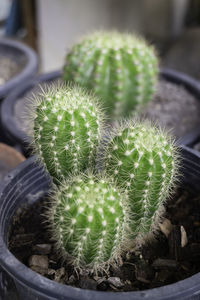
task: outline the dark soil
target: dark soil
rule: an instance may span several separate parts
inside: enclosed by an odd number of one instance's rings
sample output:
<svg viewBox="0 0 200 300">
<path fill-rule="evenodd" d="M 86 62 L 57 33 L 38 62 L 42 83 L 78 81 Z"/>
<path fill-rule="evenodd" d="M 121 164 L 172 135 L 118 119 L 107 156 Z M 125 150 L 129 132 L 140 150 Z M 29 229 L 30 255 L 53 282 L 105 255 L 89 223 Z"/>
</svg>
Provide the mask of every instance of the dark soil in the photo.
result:
<svg viewBox="0 0 200 300">
<path fill-rule="evenodd" d="M 57 282 L 86 289 L 109 291 L 134 291 L 154 288 L 173 283 L 186 278 L 200 271 L 200 197 L 187 190 L 178 190 L 175 196 L 167 202 L 166 211 L 163 222 L 160 226 L 161 230 L 154 241 L 149 243 L 141 248 L 133 249 L 123 257 L 122 265 L 117 268 L 110 267 L 108 274 L 95 276 L 90 274 L 86 271 L 77 274 L 71 266 L 66 263 L 62 264 L 54 249 L 54 242 L 49 239 L 44 216 L 43 216 L 45 200 L 40 201 L 28 210 L 20 209 L 13 219 L 13 225 L 11 231 L 9 246 L 12 253 L 23 263 L 44 276 Z"/>
<path fill-rule="evenodd" d="M 156 122 L 163 128 L 165 128 L 170 131 L 175 138 L 178 139 L 188 133 L 194 128 L 200 125 L 200 120 L 199 116 L 200 112 L 200 102 L 186 90 L 183 86 L 174 84 L 164 80 L 160 80 L 158 84 L 157 90 L 151 102 L 147 106 L 143 108 L 140 114 L 141 118 L 152 120 Z M 41 90 L 37 86 L 32 90 L 28 91 L 21 99 L 16 102 L 14 109 L 14 114 L 15 120 L 19 129 L 27 133 L 27 128 L 30 128 L 30 122 L 29 117 L 27 120 L 27 111 L 28 107 L 29 99 L 33 97 L 33 94 L 38 94 Z"/>
<path fill-rule="evenodd" d="M 0 54 L 0 86 L 20 72 L 23 68 L 24 66 L 19 65 L 19 64 L 12 59 L 3 55 Z"/>
</svg>

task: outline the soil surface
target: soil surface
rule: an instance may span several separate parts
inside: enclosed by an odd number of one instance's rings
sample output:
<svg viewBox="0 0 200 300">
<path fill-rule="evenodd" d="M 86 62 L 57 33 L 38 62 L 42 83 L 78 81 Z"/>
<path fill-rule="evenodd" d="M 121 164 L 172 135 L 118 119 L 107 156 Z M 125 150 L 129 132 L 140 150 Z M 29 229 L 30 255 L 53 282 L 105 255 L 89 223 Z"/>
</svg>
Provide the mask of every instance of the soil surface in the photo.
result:
<svg viewBox="0 0 200 300">
<path fill-rule="evenodd" d="M 0 55 L 0 86 L 20 72 L 23 68 L 24 66 L 19 65 L 19 64 L 12 59 L 8 57 L 1 55 L 1 52 Z"/>
<path fill-rule="evenodd" d="M 193 191 L 185 190 L 178 190 L 172 199 L 168 200 L 166 206 L 166 210 L 163 221 L 160 225 L 160 231 L 154 241 L 150 242 L 144 246 L 133 249 L 122 258 L 122 264 L 117 268 L 110 267 L 109 273 L 97 276 L 89 274 L 86 270 L 77 274 L 71 266 L 66 263 L 62 264 L 54 249 L 54 241 L 49 239 L 48 231 L 46 227 L 47 223 L 43 215 L 46 200 L 42 200 L 29 209 L 20 209 L 13 219 L 9 244 L 10 251 L 23 263 L 35 271 L 54 281 L 65 284 L 87 289 L 107 291 L 135 291 L 154 288 L 173 283 L 186 278 L 200 271 L 200 196 L 196 196 Z"/>
<path fill-rule="evenodd" d="M 153 121 L 159 124 L 163 128 L 169 130 L 172 135 L 177 139 L 181 138 L 183 136 L 188 133 L 193 129 L 200 126 L 200 120 L 199 116 L 200 110 L 200 101 L 198 100 L 186 90 L 183 86 L 174 84 L 164 80 L 160 80 L 158 85 L 157 90 L 152 101 L 147 104 L 147 107 L 143 108 L 141 116 L 145 118 Z"/>
<path fill-rule="evenodd" d="M 142 108 L 140 115 L 142 119 L 143 118 L 155 121 L 162 127 L 170 131 L 173 136 L 178 139 L 188 133 L 194 128 L 200 125 L 200 120 L 199 116 L 200 112 L 200 102 L 183 87 L 184 86 L 174 84 L 164 80 L 160 80 L 158 84 L 157 91 L 152 100 L 146 107 Z M 30 104 L 30 100 L 33 96 L 33 94 L 38 94 L 41 90 L 37 87 L 32 90 L 26 93 L 20 100 L 16 102 L 14 109 L 14 115 L 18 128 L 27 133 L 27 128 L 30 128 L 30 121 L 27 117 L 28 108 Z"/>
</svg>

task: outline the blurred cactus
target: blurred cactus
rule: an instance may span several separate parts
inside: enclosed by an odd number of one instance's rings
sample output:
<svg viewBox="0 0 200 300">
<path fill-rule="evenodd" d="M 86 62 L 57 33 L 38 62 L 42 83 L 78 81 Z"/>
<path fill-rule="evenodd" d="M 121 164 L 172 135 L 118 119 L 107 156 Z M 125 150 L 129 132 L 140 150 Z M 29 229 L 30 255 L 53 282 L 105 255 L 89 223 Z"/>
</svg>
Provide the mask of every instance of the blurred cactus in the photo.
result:
<svg viewBox="0 0 200 300">
<path fill-rule="evenodd" d="M 124 209 L 125 205 L 123 196 L 115 186 L 113 182 L 102 177 L 98 179 L 97 177 L 84 175 L 80 175 L 67 182 L 62 183 L 62 186 L 55 192 L 54 199 L 54 203 L 48 212 L 48 218 L 51 223 L 51 227 L 53 234 L 53 239 L 57 241 L 57 248 L 61 253 L 62 257 L 70 259 L 72 264 L 76 267 L 86 267 L 93 270 L 100 270 L 105 268 L 109 264 L 117 262 L 120 257 L 122 249 L 122 240 L 124 240 L 124 223 L 125 225 Z"/>
<path fill-rule="evenodd" d="M 156 219 L 161 213 L 163 201 L 169 196 L 177 180 L 178 169 L 179 165 L 178 160 L 178 153 L 177 148 L 167 135 L 159 129 L 148 123 L 136 123 L 132 125 L 128 122 L 119 126 L 115 131 L 105 148 L 105 161 L 104 161 L 106 172 L 113 175 L 117 184 L 124 189 L 128 197 L 129 212 L 131 235 L 134 239 L 138 234 L 143 234 L 149 231 L 151 226 L 156 224 Z"/>
<path fill-rule="evenodd" d="M 37 153 L 40 160 L 47 170 L 54 178 L 63 179 L 72 172 L 76 173 L 83 170 L 92 164 L 96 156 L 96 150 L 100 133 L 102 128 L 102 114 L 96 102 L 96 99 L 80 88 L 76 87 L 73 88 L 64 86 L 52 86 L 45 92 L 43 92 L 38 101 L 34 101 L 36 107 L 33 113 L 34 125 L 34 129 L 32 133 L 34 151 Z"/>
<path fill-rule="evenodd" d="M 92 89 L 103 103 L 109 118 L 116 118 L 129 115 L 134 110 L 151 99 L 154 92 L 157 79 L 158 67 L 158 62 L 153 47 L 147 45 L 145 41 L 140 38 L 127 34 L 123 34 L 115 32 L 98 32 L 87 36 L 79 43 L 75 45 L 67 55 L 63 76 L 64 80 L 74 82 L 91 90 Z"/>
</svg>

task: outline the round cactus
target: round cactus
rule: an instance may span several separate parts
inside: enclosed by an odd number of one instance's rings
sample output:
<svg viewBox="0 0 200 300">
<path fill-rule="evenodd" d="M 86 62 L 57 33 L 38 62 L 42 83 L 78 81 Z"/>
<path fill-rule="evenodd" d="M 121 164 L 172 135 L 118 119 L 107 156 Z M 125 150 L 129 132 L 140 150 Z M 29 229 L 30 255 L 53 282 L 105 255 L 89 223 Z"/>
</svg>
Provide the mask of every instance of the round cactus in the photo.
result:
<svg viewBox="0 0 200 300">
<path fill-rule="evenodd" d="M 88 269 L 97 270 L 103 269 L 108 265 L 117 262 L 122 251 L 122 241 L 125 238 L 124 233 L 125 222 L 124 211 L 125 207 L 124 196 L 115 186 L 113 182 L 102 177 L 98 178 L 91 175 L 79 175 L 67 182 L 63 182 L 59 189 L 57 188 L 53 197 L 55 200 L 48 212 L 48 217 L 53 235 L 53 239 L 57 241 L 57 247 L 62 256 L 67 259 L 76 267 L 87 267 Z"/>
<path fill-rule="evenodd" d="M 116 129 L 105 148 L 105 168 L 107 173 L 113 175 L 118 185 L 124 188 L 128 198 L 130 224 L 132 237 L 135 237 L 139 234 L 143 234 L 149 231 L 152 225 L 156 226 L 156 218 L 161 213 L 162 203 L 170 194 L 177 180 L 178 168 L 178 152 L 177 148 L 167 135 L 159 129 L 153 126 L 149 123 L 136 123 L 131 125 L 130 122 L 121 125 Z"/>
<path fill-rule="evenodd" d="M 72 172 L 77 172 L 82 170 L 92 164 L 96 154 L 96 150 L 100 133 L 102 128 L 102 114 L 96 99 L 80 88 L 61 85 L 53 85 L 44 92 L 44 90 L 39 99 L 34 100 L 35 108 L 33 111 L 34 126 L 32 134 L 34 151 L 38 154 L 38 157 L 47 170 L 54 178 L 63 179 Z"/>
<path fill-rule="evenodd" d="M 150 100 L 155 90 L 155 85 L 157 80 L 158 66 L 158 61 L 152 46 L 148 46 L 146 42 L 140 38 L 127 34 L 123 34 L 115 32 L 98 32 L 87 36 L 79 43 L 73 46 L 72 50 L 67 55 L 63 76 L 64 80 L 74 82 L 89 89 L 93 89 L 98 97 L 103 103 L 109 117 L 116 118 L 129 115 L 131 112 Z"/>
</svg>

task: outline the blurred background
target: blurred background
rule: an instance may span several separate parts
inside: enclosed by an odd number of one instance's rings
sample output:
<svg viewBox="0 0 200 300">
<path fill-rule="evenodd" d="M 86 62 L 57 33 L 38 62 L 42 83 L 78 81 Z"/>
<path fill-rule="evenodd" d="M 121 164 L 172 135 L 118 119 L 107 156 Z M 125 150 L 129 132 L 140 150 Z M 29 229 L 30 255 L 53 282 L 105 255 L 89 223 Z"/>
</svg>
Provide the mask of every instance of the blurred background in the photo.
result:
<svg viewBox="0 0 200 300">
<path fill-rule="evenodd" d="M 151 43 L 155 44 L 161 59 L 161 65 L 185 72 L 196 78 L 200 79 L 200 60 L 200 0 L 90 0 L 0 0 L 0 37 L 4 36 L 13 38 L 24 42 L 33 48 L 38 52 L 40 59 L 40 72 L 44 72 L 51 71 L 62 68 L 67 50 L 71 47 L 73 43 L 83 35 L 92 31 L 99 29 L 116 29 L 120 31 L 133 32 L 140 34 L 146 37 Z"/>
</svg>

